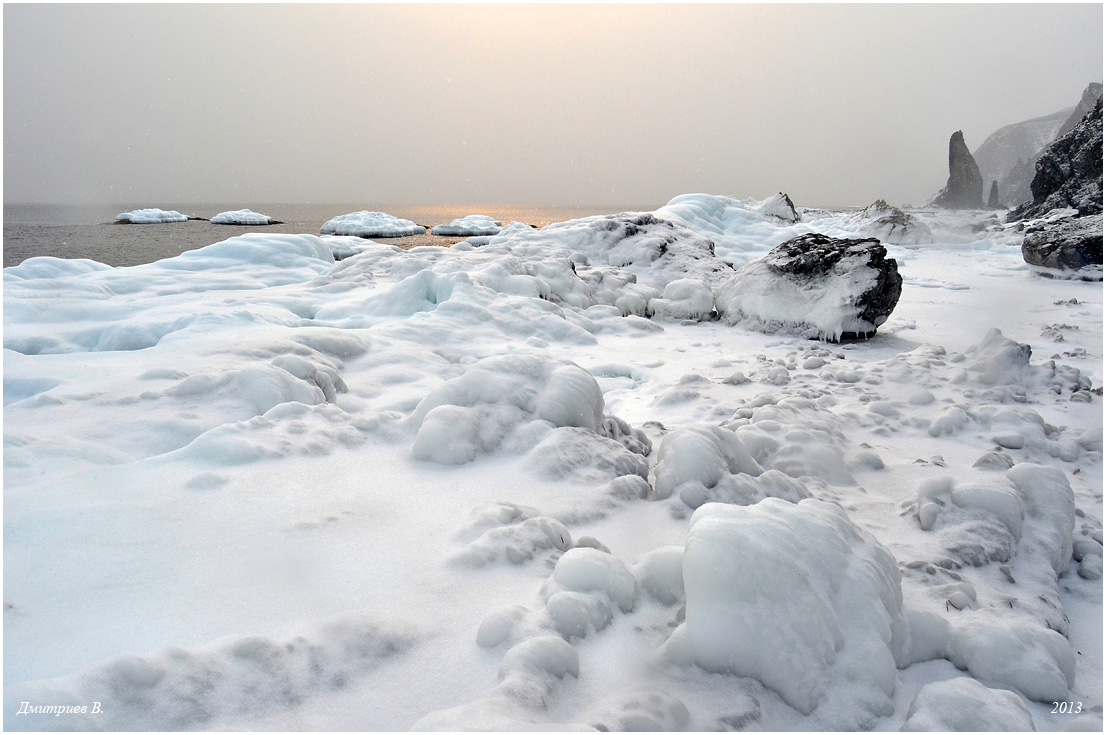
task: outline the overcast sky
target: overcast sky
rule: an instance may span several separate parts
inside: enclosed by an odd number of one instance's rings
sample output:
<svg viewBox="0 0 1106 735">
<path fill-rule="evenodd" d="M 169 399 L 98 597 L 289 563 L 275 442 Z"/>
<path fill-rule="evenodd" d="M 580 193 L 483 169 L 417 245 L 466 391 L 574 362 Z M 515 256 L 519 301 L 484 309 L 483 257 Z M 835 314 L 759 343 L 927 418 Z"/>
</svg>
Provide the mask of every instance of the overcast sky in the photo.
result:
<svg viewBox="0 0 1106 735">
<path fill-rule="evenodd" d="M 803 206 L 860 205 L 882 197 L 896 204 L 921 204 L 946 183 L 948 136 L 961 128 L 972 151 L 998 127 L 1075 105 L 1088 81 L 1103 81 L 1102 5 L 674 5 L 565 6 L 13 5 L 4 5 L 4 200 L 8 203 L 139 203 L 170 208 L 176 203 L 317 202 L 420 204 L 525 204 L 658 205 L 681 193 L 700 192 L 762 198 L 782 189 Z"/>
</svg>

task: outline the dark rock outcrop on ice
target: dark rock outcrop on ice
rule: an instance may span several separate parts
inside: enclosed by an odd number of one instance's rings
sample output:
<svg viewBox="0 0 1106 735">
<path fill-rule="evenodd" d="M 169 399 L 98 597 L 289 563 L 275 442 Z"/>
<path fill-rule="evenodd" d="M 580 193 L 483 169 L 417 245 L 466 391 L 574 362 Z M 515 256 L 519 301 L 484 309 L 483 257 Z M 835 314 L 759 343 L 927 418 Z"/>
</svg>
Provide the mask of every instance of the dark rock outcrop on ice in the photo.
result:
<svg viewBox="0 0 1106 735">
<path fill-rule="evenodd" d="M 1032 183 L 1033 201 L 1014 209 L 1007 218 L 1009 222 L 1047 218 L 1044 222 L 1030 226 L 1027 230 L 1022 250 L 1026 262 L 1037 267 L 1076 272 L 1078 276 L 1101 280 L 1102 252 L 1102 173 L 1103 137 L 1102 98 L 1099 97 L 1094 107 L 1073 129 L 1050 145 L 1037 163 L 1037 172 Z M 1074 215 L 1066 217 L 1056 210 L 1075 211 Z"/>
<path fill-rule="evenodd" d="M 871 337 L 892 312 L 901 295 L 902 283 L 895 259 L 887 257 L 886 248 L 876 239 L 839 239 L 820 234 L 806 234 L 781 244 L 761 259 L 748 264 L 717 288 L 715 302 L 720 314 L 732 321 L 749 317 L 769 327 L 778 325 L 808 336 L 833 340 Z"/>
<path fill-rule="evenodd" d="M 915 217 L 889 204 L 884 199 L 879 199 L 860 212 L 859 219 L 864 223 L 858 234 L 877 238 L 881 241 L 901 245 L 916 245 L 932 241 L 932 233 L 928 227 Z"/>
<path fill-rule="evenodd" d="M 983 209 L 982 191 L 983 181 L 979 168 L 966 145 L 962 131 L 957 131 L 951 136 L 949 144 L 949 178 L 945 187 L 931 200 L 934 206 L 950 209 Z"/>
<path fill-rule="evenodd" d="M 1027 231 L 1022 247 L 1023 258 L 1029 265 L 1061 271 L 1073 271 L 1075 275 L 1090 280 L 1102 280 L 1103 234 L 1102 214 L 1064 219 L 1057 223 Z"/>
</svg>

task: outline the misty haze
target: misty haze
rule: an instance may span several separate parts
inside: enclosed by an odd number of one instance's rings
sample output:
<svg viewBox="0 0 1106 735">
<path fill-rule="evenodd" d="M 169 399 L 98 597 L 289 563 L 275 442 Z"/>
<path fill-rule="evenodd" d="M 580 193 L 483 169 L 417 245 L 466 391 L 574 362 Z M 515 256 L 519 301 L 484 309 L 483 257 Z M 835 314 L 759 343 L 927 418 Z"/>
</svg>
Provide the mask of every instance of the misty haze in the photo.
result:
<svg viewBox="0 0 1106 735">
<path fill-rule="evenodd" d="M 1102 525 L 1102 5 L 76 5 L 6 4 L 4 11 L 4 725 L 6 730 L 415 731 L 1016 731 L 1103 730 Z"/>
</svg>

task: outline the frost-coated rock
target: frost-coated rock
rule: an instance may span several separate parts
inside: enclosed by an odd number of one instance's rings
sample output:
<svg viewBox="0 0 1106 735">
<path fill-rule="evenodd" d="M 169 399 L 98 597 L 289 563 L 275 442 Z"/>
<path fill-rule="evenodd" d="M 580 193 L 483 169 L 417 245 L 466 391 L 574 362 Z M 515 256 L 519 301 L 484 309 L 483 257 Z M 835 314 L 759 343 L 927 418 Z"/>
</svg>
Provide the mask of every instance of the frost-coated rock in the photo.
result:
<svg viewBox="0 0 1106 735">
<path fill-rule="evenodd" d="M 715 304 L 720 314 L 735 322 L 743 318 L 752 318 L 768 328 L 781 327 L 813 337 L 832 340 L 873 334 L 892 312 L 901 294 L 902 282 L 895 259 L 887 258 L 885 249 L 876 239 L 858 240 L 837 239 L 812 233 L 798 237 L 781 244 L 762 259 L 751 262 L 721 284 L 715 289 Z"/>
<path fill-rule="evenodd" d="M 771 497 L 751 507 L 706 504 L 693 514 L 682 567 L 686 598 L 686 620 L 669 641 L 668 652 L 675 661 L 693 663 L 709 671 L 756 678 L 806 715 L 830 698 L 828 692 L 845 677 L 861 690 L 863 708 L 890 715 L 898 660 L 906 631 L 901 606 L 900 575 L 895 560 L 871 535 L 855 526 L 839 506 L 811 499 L 795 504 Z"/>
</svg>

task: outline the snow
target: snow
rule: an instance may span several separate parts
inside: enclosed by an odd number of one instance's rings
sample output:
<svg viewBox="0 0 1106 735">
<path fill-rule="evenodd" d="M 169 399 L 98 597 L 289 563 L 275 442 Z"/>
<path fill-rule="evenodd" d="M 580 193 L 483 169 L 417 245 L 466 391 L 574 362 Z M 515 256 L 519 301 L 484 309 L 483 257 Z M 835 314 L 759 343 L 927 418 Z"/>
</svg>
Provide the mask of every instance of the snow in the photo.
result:
<svg viewBox="0 0 1106 735">
<path fill-rule="evenodd" d="M 117 222 L 133 224 L 147 224 L 181 222 L 187 221 L 188 217 L 176 211 L 168 211 L 155 208 L 147 208 L 121 213 L 115 216 Z"/>
<path fill-rule="evenodd" d="M 425 233 L 425 228 L 410 221 L 380 212 L 362 211 L 336 216 L 322 225 L 320 234 L 325 235 L 355 236 L 363 238 L 382 237 L 401 237 Z"/>
<path fill-rule="evenodd" d="M 586 218 L 535 229 L 517 224 L 451 246 L 404 249 L 349 235 L 247 234 L 156 263 L 125 268 L 40 257 L 4 270 L 5 538 L 5 724 L 9 729 L 332 730 L 487 729 L 881 730 L 1102 727 L 1102 285 L 1037 277 L 1021 260 L 1019 234 L 982 213 L 910 210 L 933 242 L 886 244 L 904 280 L 901 302 L 872 339 L 840 345 L 718 318 L 720 292 L 749 297 L 726 284 L 778 244 L 807 232 L 857 238 L 872 216 L 798 208 L 789 218 L 781 196 L 761 202 L 697 194 L 678 197 L 658 211 Z M 34 705 L 103 704 L 100 715 L 15 714 L 24 700 Z M 1081 702 L 1080 715 L 1052 713 L 1052 701 Z"/>
<path fill-rule="evenodd" d="M 241 209 L 241 210 L 221 212 L 210 219 L 211 224 L 242 225 L 267 225 L 273 223 L 273 218 L 267 215 L 253 212 L 248 209 Z"/>
<path fill-rule="evenodd" d="M 448 236 L 460 236 L 464 237 L 494 235 L 499 234 L 503 223 L 487 215 L 474 214 L 452 220 L 449 225 L 436 225 L 431 230 L 431 235 Z"/>
</svg>

